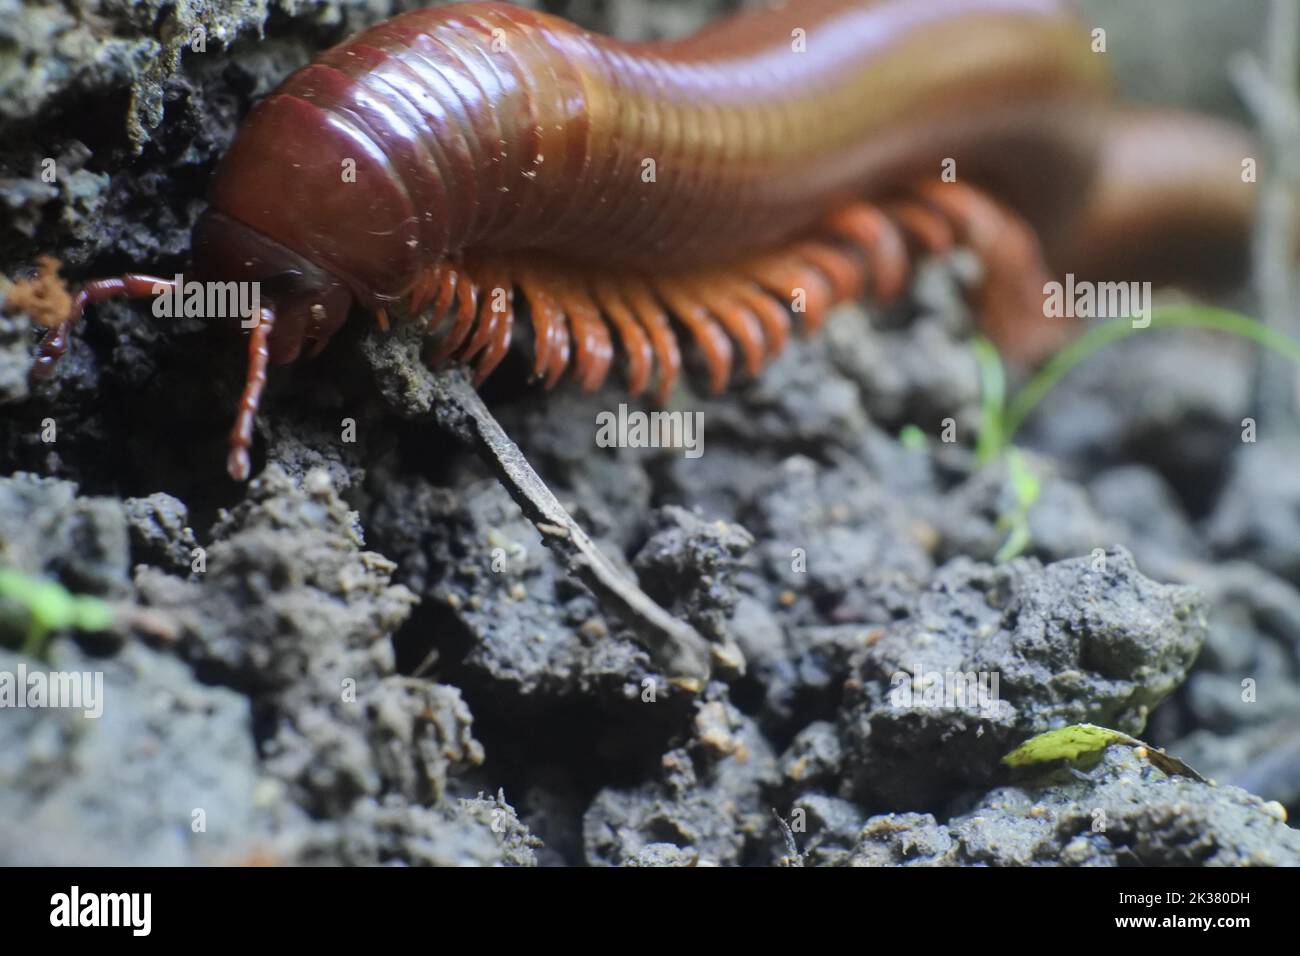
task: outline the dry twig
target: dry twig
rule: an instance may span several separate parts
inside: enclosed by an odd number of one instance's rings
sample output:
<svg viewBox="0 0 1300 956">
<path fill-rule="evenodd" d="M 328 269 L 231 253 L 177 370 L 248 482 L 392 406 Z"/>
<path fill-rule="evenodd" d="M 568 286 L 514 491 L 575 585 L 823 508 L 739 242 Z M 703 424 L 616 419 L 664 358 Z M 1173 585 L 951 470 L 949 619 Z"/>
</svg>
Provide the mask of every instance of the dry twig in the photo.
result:
<svg viewBox="0 0 1300 956">
<path fill-rule="evenodd" d="M 391 405 L 412 417 L 428 417 L 472 446 L 492 470 L 541 535 L 543 541 L 563 562 L 567 571 L 583 582 L 595 595 L 605 609 L 630 627 L 671 681 L 691 693 L 702 689 L 711 672 L 711 645 L 690 625 L 672 616 L 649 597 L 605 556 L 570 516 L 489 411 L 461 368 L 430 373 L 410 351 L 418 346 L 419 329 L 406 328 L 391 334 L 370 336 L 366 346 L 372 366 L 383 368 L 377 377 Z"/>
</svg>

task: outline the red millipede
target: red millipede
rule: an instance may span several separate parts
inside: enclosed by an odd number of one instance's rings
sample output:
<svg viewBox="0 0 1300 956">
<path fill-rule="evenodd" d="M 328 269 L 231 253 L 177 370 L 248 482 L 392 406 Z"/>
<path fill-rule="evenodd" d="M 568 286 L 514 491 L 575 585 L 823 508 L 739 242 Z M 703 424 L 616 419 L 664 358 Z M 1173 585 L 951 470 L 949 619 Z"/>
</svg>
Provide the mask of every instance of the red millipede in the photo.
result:
<svg viewBox="0 0 1300 956">
<path fill-rule="evenodd" d="M 549 388 L 568 372 L 586 390 L 600 387 L 621 351 L 629 392 L 668 396 L 683 365 L 673 322 L 695 340 L 714 391 L 726 386 L 737 358 L 752 375 L 788 340 L 791 306 L 808 332 L 819 327 L 832 304 L 867 292 L 884 302 L 901 294 L 916 257 L 968 245 L 985 265 L 977 306 L 991 336 L 1013 354 L 1032 358 L 1061 340 L 1063 326 L 1042 319 L 1042 280 L 1050 268 L 1100 276 L 1121 267 L 1142 277 L 1194 278 L 1240 269 L 1255 196 L 1239 174 L 1251 141 L 1224 123 L 1173 114 L 1141 114 L 1112 104 L 1103 56 L 1093 51 L 1091 37 L 1059 0 L 802 0 L 731 17 L 683 40 L 635 44 L 600 37 L 558 18 L 499 3 L 463 3 L 415 11 L 387 20 L 322 53 L 253 108 L 217 170 L 208 208 L 193 230 L 193 262 L 200 280 L 260 283 L 265 304 L 251 336 L 247 379 L 230 445 L 229 472 L 244 480 L 266 367 L 321 349 L 357 304 L 387 327 L 387 310 L 399 302 L 431 328 L 429 361 L 468 363 L 480 382 L 503 360 L 515 329 L 515 292 L 526 300 L 533 336 L 532 374 Z M 47 334 L 32 371 L 50 375 L 84 306 L 113 296 L 146 297 L 172 285 L 165 280 L 134 274 L 85 284 L 67 321 Z"/>
</svg>

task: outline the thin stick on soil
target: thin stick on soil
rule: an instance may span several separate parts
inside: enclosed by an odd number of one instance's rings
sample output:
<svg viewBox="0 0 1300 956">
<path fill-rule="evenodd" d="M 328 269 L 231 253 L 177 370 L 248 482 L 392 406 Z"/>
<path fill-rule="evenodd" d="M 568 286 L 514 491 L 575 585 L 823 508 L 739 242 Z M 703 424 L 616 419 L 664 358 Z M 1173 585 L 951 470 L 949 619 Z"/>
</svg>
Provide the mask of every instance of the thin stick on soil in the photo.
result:
<svg viewBox="0 0 1300 956">
<path fill-rule="evenodd" d="M 692 627 L 660 607 L 604 555 L 560 503 L 482 401 L 462 369 L 429 372 L 418 360 L 412 362 L 401 332 L 369 337 L 366 347 L 373 368 L 384 370 L 376 376 L 390 403 L 409 415 L 429 418 L 473 447 L 539 532 L 545 545 L 561 559 L 567 571 L 583 582 L 606 610 L 633 630 L 654 661 L 674 684 L 693 693 L 702 689 L 711 672 L 710 644 Z"/>
</svg>

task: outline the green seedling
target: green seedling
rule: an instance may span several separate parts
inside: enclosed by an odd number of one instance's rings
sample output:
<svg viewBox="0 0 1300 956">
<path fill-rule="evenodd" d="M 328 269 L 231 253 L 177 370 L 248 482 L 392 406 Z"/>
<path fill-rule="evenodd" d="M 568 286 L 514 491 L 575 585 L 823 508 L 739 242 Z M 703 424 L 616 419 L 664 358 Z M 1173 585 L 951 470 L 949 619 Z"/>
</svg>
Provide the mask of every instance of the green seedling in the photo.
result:
<svg viewBox="0 0 1300 956">
<path fill-rule="evenodd" d="M 1006 400 L 1006 375 L 999 353 L 987 339 L 977 338 L 973 344 L 981 380 L 981 425 L 976 448 L 976 461 L 985 466 L 999 458 L 1004 459 L 1015 502 L 1010 509 L 999 516 L 997 528 L 1008 536 L 993 558 L 998 563 L 1008 561 L 1024 552 L 1031 542 L 1029 511 L 1041 496 L 1042 482 L 1018 451 L 1009 445 L 1005 436 Z"/>
<path fill-rule="evenodd" d="M 908 450 L 919 451 L 927 448 L 929 440 L 925 432 L 915 424 L 909 424 L 900 429 L 898 437 L 899 443 Z"/>
<path fill-rule="evenodd" d="M 1010 444 L 1026 420 L 1044 398 L 1071 370 L 1110 344 L 1152 329 L 1199 328 L 1226 333 L 1249 340 L 1300 365 L 1300 342 L 1252 318 L 1231 311 L 1202 305 L 1169 305 L 1154 310 L 1149 325 L 1139 328 L 1126 318 L 1096 326 L 1054 356 L 1008 403 L 1006 395 L 1006 374 L 995 346 L 983 338 L 976 339 L 973 346 L 981 378 L 981 427 L 976 446 L 976 461 L 982 466 L 1005 458 L 1016 501 L 1012 510 L 1000 516 L 998 526 L 1009 535 L 994 560 L 1003 562 L 1024 552 L 1030 542 L 1027 513 L 1041 493 L 1041 483 Z"/>
<path fill-rule="evenodd" d="M 12 569 L 0 568 L 0 602 L 16 605 L 26 617 L 26 633 L 21 652 L 34 657 L 43 657 L 51 634 L 61 630 L 76 630 L 94 632 L 109 630 L 114 624 L 114 613 L 110 604 L 95 597 L 73 594 L 56 582 L 32 577 Z"/>
<path fill-rule="evenodd" d="M 1148 327 L 1136 327 L 1128 320 L 1117 320 L 1094 327 L 1055 355 L 1012 399 L 995 425 L 995 432 L 987 441 L 984 461 L 990 460 L 1013 439 L 1024 422 L 1047 394 L 1076 366 L 1110 344 L 1146 331 L 1175 328 L 1198 328 L 1226 333 L 1251 341 L 1300 365 L 1300 342 L 1254 319 L 1229 310 L 1200 305 L 1166 305 L 1153 310 Z"/>
<path fill-rule="evenodd" d="M 1012 446 L 1004 454 L 1008 473 L 1015 499 L 1013 507 L 999 517 L 998 528 L 1007 534 L 1005 541 L 993 558 L 996 563 L 1006 562 L 1022 554 L 1031 542 L 1031 533 L 1029 523 L 1029 512 L 1041 495 L 1042 487 L 1040 478 L 1032 471 L 1019 451 Z"/>
</svg>

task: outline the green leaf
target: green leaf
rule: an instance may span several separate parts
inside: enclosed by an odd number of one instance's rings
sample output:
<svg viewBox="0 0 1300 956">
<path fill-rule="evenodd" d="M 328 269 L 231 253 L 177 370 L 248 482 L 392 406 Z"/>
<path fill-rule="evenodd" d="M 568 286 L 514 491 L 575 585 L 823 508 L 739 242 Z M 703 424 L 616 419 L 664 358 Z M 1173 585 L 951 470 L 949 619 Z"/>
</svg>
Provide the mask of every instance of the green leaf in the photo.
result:
<svg viewBox="0 0 1300 956">
<path fill-rule="evenodd" d="M 924 450 L 928 444 L 928 438 L 923 430 L 914 424 L 907 424 L 900 430 L 898 440 L 902 446 L 911 450 Z"/>
<path fill-rule="evenodd" d="M 107 630 L 113 626 L 114 614 L 112 606 L 96 597 L 72 594 L 57 582 L 35 578 L 9 568 L 0 568 L 0 599 L 16 603 L 26 611 L 28 620 L 24 652 L 37 656 L 43 651 L 46 637 L 53 631 L 72 629 L 91 632 Z"/>
<path fill-rule="evenodd" d="M 1120 744 L 1137 748 L 1151 764 L 1170 776 L 1179 775 L 1188 777 L 1202 783 L 1210 783 L 1196 771 L 1177 757 L 1122 732 L 1091 724 L 1077 724 L 1036 735 L 1003 757 L 1001 762 L 1010 767 L 1021 767 L 1063 760 L 1074 762 L 1081 756 L 1098 752 L 1112 744 Z"/>
<path fill-rule="evenodd" d="M 1061 760 L 1075 761 L 1082 755 L 1098 752 L 1110 744 L 1118 742 L 1137 743 L 1133 738 L 1121 732 L 1091 724 L 1078 724 L 1039 734 L 1022 744 L 1002 758 L 1002 763 L 1011 767 L 1019 767 Z"/>
</svg>

